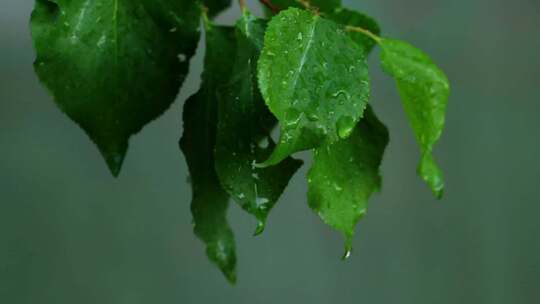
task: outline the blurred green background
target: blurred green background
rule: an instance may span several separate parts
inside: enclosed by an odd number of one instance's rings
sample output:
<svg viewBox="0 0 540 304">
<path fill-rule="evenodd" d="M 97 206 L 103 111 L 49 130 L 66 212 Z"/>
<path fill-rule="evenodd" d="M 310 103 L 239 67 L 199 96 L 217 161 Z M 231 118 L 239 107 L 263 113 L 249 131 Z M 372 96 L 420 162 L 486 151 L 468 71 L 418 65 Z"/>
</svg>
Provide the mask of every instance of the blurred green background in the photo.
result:
<svg viewBox="0 0 540 304">
<path fill-rule="evenodd" d="M 115 303 L 401 303 L 540 303 L 540 200 L 538 196 L 540 177 L 539 95 L 540 65 L 540 2 L 533 0 L 381 0 L 345 1 L 347 6 L 365 11 L 380 20 L 385 33 L 408 40 L 428 52 L 447 73 L 453 86 L 446 129 L 435 153 L 448 179 L 445 199 L 437 202 L 415 173 L 419 153 L 401 108 L 393 82 L 379 71 L 376 55 L 372 57 L 374 107 L 390 128 L 392 139 L 383 165 L 384 191 L 373 199 L 368 215 L 358 226 L 354 255 L 349 261 L 341 262 L 342 238 L 324 225 L 307 207 L 305 174 L 307 167 L 297 174 L 270 218 L 267 230 L 261 237 L 251 237 L 255 222 L 233 204 L 230 213 L 238 244 L 239 284 L 232 288 L 206 258 L 202 244 L 193 236 L 189 209 L 190 195 L 185 161 L 176 144 L 181 134 L 181 108 L 185 99 L 198 89 L 203 49 L 192 62 L 193 70 L 176 103 L 167 113 L 134 137 L 119 180 L 111 177 L 98 151 L 82 131 L 58 110 L 32 71 L 33 52 L 28 23 L 33 0 L 0 0 L 0 303 L 12 304 L 33 303 Z M 218 18 L 223 23 L 231 23 L 239 11 L 236 6 Z"/>
</svg>

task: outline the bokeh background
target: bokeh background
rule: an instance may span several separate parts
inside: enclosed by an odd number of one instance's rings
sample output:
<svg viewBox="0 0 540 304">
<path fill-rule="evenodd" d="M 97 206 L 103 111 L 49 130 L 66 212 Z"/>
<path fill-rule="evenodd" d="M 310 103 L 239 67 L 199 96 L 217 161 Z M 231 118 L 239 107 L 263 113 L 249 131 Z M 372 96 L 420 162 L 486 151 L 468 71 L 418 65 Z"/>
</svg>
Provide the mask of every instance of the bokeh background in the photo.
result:
<svg viewBox="0 0 540 304">
<path fill-rule="evenodd" d="M 376 55 L 372 57 L 374 106 L 389 127 L 392 138 L 383 166 L 384 191 L 373 199 L 368 215 L 359 225 L 353 258 L 341 262 L 342 238 L 324 225 L 307 207 L 305 174 L 307 167 L 297 174 L 270 218 L 268 229 L 261 237 L 251 237 L 255 222 L 233 204 L 229 214 L 238 241 L 239 285 L 231 287 L 205 257 L 203 245 L 193 235 L 189 208 L 190 194 L 185 161 L 176 144 L 181 134 L 181 108 L 185 99 L 198 88 L 204 50 L 200 49 L 192 65 L 192 72 L 173 108 L 131 140 L 130 150 L 119 180 L 111 177 L 98 151 L 83 132 L 59 111 L 32 71 L 33 52 L 28 23 L 33 4 L 31 0 L 0 0 L 0 303 L 12 304 L 85 303 L 115 304 L 158 303 L 414 303 L 540 303 L 540 201 L 538 192 L 540 187 L 540 118 L 539 82 L 540 78 L 540 2 L 533 0 L 382 0 L 344 1 L 348 7 L 364 10 L 379 20 L 386 34 L 406 39 L 428 52 L 448 74 L 453 87 L 448 113 L 447 128 L 435 153 L 448 179 L 445 199 L 437 202 L 415 173 L 419 153 L 401 108 L 393 82 L 379 71 Z M 231 23 L 238 14 L 237 5 L 219 17 L 220 23 Z"/>
</svg>

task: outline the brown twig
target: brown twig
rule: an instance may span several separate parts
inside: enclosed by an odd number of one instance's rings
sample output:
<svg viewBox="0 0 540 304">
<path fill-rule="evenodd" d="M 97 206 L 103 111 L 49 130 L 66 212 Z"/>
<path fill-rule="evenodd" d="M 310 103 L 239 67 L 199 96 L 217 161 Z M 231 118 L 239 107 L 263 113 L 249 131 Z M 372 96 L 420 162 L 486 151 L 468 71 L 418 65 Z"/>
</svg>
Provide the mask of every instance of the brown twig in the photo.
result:
<svg viewBox="0 0 540 304">
<path fill-rule="evenodd" d="M 272 13 L 276 14 L 279 13 L 280 9 L 280 8 L 276 6 L 276 5 L 271 2 L 271 0 L 259 0 L 262 4 L 272 11 Z"/>
<path fill-rule="evenodd" d="M 244 11 L 246 8 L 246 4 L 245 0 L 239 0 L 239 5 L 241 10 Z"/>
</svg>

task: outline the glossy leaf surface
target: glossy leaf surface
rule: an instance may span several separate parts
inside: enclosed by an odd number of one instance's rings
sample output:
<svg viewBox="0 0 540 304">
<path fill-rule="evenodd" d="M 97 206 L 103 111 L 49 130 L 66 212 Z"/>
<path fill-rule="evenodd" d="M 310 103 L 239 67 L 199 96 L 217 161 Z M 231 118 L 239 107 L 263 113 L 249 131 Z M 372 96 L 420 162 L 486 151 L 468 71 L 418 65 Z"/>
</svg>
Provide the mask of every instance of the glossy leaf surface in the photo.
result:
<svg viewBox="0 0 540 304">
<path fill-rule="evenodd" d="M 206 38 L 206 54 L 201 89 L 187 100 L 184 109 L 184 134 L 181 140 L 180 145 L 185 156 L 190 172 L 193 196 L 191 208 L 193 216 L 195 234 L 206 244 L 208 257 L 221 269 L 229 281 L 234 282 L 236 278 L 235 270 L 236 260 L 234 237 L 226 218 L 229 196 L 221 187 L 214 166 L 214 150 L 216 135 L 218 105 L 217 100 L 218 88 L 224 84 L 231 73 L 236 47 L 234 28 L 207 25 Z"/>
<path fill-rule="evenodd" d="M 80 125 L 97 145 L 114 176 L 119 173 L 128 145 L 128 138 L 139 131 L 143 126 L 163 113 L 174 100 L 188 70 L 188 61 L 195 51 L 198 38 L 199 9 L 193 1 L 180 0 L 174 5 L 165 7 L 159 6 L 160 1 L 127 1 L 37 0 L 31 20 L 31 28 L 37 55 L 35 70 L 41 81 L 51 92 L 58 106 L 73 120 Z M 177 18 L 155 19 L 164 14 L 174 14 Z"/>
<path fill-rule="evenodd" d="M 308 174 L 309 191 L 308 196 L 310 206 L 323 220 L 327 224 L 342 233 L 346 239 L 346 256 L 348 256 L 352 247 L 352 239 L 357 222 L 367 213 L 368 200 L 373 193 L 379 191 L 381 184 L 379 169 L 385 149 L 389 140 L 388 130 L 375 116 L 372 110 L 368 107 L 363 118 L 349 138 L 336 142 L 327 144 L 315 149 L 313 165 Z"/>
<path fill-rule="evenodd" d="M 217 173 L 224 188 L 244 210 L 254 215 L 258 221 L 256 235 L 263 231 L 268 214 L 279 198 L 292 176 L 303 162 L 288 158 L 278 165 L 266 168 L 257 167 L 256 164 L 265 160 L 271 153 L 275 145 L 270 136 L 270 132 L 277 122 L 265 105 L 258 88 L 256 76 L 256 65 L 262 46 L 266 26 L 266 22 L 246 12 L 236 25 L 236 34 L 238 46 L 235 64 L 232 75 L 231 82 L 220 90 L 219 101 L 219 118 L 215 158 Z"/>
<path fill-rule="evenodd" d="M 424 179 L 438 198 L 442 197 L 444 186 L 443 174 L 437 165 L 432 154 L 434 146 L 439 139 L 443 130 L 445 122 L 445 116 L 449 94 L 449 83 L 446 76 L 432 61 L 424 52 L 405 42 L 391 39 L 382 39 L 380 43 L 382 47 L 381 58 L 383 69 L 395 79 L 406 112 L 420 146 L 422 155 L 418 171 L 419 175 Z"/>
<path fill-rule="evenodd" d="M 295 152 L 317 147 L 324 141 L 332 142 L 348 137 L 361 117 L 369 99 L 369 79 L 365 51 L 356 43 L 335 23 L 303 10 L 291 8 L 272 18 L 265 36 L 264 48 L 259 61 L 258 72 L 260 89 L 267 105 L 280 122 L 281 128 L 280 140 L 271 157 L 264 164 L 273 166 Z"/>
</svg>

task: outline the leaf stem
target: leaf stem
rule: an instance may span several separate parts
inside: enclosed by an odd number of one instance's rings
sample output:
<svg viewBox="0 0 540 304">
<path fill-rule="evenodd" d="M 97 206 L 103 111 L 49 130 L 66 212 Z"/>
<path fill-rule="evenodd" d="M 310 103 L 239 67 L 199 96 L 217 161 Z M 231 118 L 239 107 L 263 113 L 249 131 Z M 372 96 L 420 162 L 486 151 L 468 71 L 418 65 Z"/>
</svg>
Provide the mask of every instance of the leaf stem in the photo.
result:
<svg viewBox="0 0 540 304">
<path fill-rule="evenodd" d="M 201 6 L 201 12 L 205 28 L 205 30 L 210 30 L 212 25 L 212 23 L 209 18 L 208 15 L 208 9 L 206 6 L 202 5 Z"/>
<path fill-rule="evenodd" d="M 297 0 L 295 1 L 300 4 L 305 7 L 304 8 L 308 9 L 312 9 L 313 8 L 310 2 L 306 0 Z"/>
<path fill-rule="evenodd" d="M 247 8 L 247 6 L 245 0 L 239 0 L 239 6 L 242 11 L 242 12 L 246 10 Z"/>
<path fill-rule="evenodd" d="M 372 39 L 379 44 L 381 43 L 382 39 L 381 37 L 380 37 L 368 30 L 360 27 L 357 27 L 348 25 L 344 28 L 348 31 L 351 31 L 361 33 L 367 36 Z"/>
</svg>

